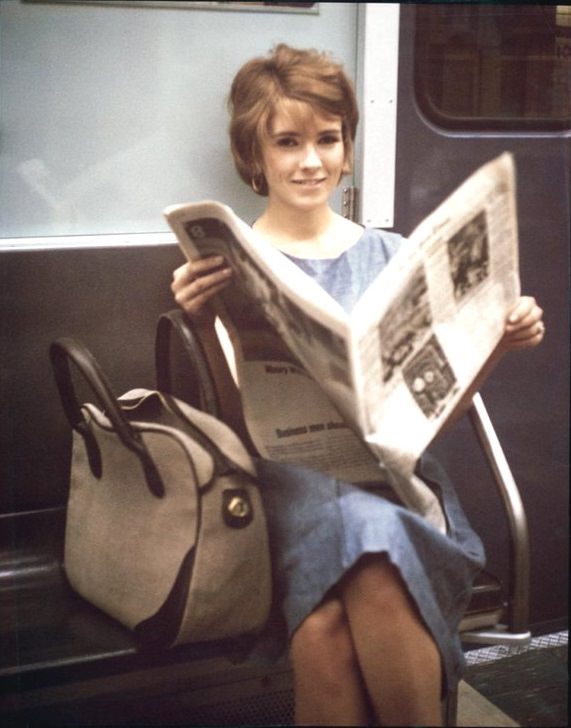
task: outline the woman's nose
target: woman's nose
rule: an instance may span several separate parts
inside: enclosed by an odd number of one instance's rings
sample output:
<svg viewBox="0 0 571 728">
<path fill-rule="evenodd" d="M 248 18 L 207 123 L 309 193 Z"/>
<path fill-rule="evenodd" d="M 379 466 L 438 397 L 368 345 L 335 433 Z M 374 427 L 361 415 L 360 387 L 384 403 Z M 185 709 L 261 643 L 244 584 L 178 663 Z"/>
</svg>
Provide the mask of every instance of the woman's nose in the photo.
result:
<svg viewBox="0 0 571 728">
<path fill-rule="evenodd" d="M 303 168 L 316 168 L 321 166 L 321 159 L 318 153 L 318 151 L 314 144 L 309 144 L 304 148 L 304 153 L 301 164 Z"/>
</svg>

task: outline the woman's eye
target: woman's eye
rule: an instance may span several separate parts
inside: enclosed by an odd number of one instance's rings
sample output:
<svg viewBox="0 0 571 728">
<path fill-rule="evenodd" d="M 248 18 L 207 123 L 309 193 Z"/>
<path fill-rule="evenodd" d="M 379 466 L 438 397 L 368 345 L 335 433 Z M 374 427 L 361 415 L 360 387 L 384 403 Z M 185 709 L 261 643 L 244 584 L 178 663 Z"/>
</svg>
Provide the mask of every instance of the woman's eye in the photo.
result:
<svg viewBox="0 0 571 728">
<path fill-rule="evenodd" d="M 320 139 L 321 144 L 328 145 L 332 145 L 340 142 L 341 140 L 340 136 L 336 135 L 326 135 Z"/>
<path fill-rule="evenodd" d="M 282 137 L 277 140 L 277 145 L 281 147 L 292 147 L 296 145 L 296 141 L 295 138 L 291 137 Z"/>
</svg>

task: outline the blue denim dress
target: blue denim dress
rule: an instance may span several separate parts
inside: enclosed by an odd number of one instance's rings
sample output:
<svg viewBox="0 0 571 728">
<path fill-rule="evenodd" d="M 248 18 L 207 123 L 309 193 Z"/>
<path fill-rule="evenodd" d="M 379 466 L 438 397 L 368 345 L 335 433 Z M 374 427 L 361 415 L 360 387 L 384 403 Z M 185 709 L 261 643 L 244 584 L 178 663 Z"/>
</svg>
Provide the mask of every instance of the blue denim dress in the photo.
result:
<svg viewBox="0 0 571 728">
<path fill-rule="evenodd" d="M 439 496 L 447 519 L 448 533 L 443 535 L 417 515 L 403 507 L 389 487 L 383 484 L 351 484 L 303 467 L 263 460 L 258 461 L 258 469 L 269 528 L 273 567 L 275 600 L 287 626 L 287 632 L 290 637 L 306 616 L 311 613 L 341 578 L 364 554 L 383 553 L 397 567 L 424 621 L 440 649 L 445 675 L 444 689 L 455 686 L 465 665 L 457 628 L 470 598 L 473 580 L 484 563 L 483 545 L 467 521 L 448 477 L 434 458 L 425 453 L 417 465 L 417 473 Z M 402 238 L 398 235 L 367 228 L 355 245 L 336 259 L 318 260 L 290 258 L 325 288 L 346 310 L 350 310 L 358 298 L 395 253 Z"/>
</svg>

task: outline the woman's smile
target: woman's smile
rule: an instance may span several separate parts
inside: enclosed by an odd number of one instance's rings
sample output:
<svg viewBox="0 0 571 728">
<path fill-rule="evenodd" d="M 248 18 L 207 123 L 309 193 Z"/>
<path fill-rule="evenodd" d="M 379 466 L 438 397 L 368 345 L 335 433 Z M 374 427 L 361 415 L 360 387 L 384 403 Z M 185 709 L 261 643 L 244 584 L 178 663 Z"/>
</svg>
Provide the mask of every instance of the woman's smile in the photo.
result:
<svg viewBox="0 0 571 728">
<path fill-rule="evenodd" d="M 316 187 L 325 181 L 327 177 L 320 177 L 322 178 L 313 179 L 297 180 L 293 180 L 294 183 L 300 185 L 308 187 Z"/>
</svg>

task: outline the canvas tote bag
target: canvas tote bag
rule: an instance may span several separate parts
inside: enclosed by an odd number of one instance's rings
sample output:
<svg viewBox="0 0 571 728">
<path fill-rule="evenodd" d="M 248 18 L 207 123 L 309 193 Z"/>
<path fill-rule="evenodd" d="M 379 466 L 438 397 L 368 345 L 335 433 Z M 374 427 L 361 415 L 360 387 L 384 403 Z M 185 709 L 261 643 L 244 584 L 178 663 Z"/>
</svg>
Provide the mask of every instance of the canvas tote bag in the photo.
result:
<svg viewBox="0 0 571 728">
<path fill-rule="evenodd" d="M 64 565 L 70 585 L 83 597 L 125 625 L 144 642 L 163 645 L 223 639 L 255 632 L 262 628 L 269 614 L 271 579 L 266 524 L 252 460 L 235 433 L 218 419 L 158 390 L 134 389 L 117 399 L 97 361 L 81 342 L 64 337 L 50 345 L 50 358 L 64 410 L 73 430 L 71 477 L 66 523 Z M 74 364 L 90 386 L 97 403 L 78 404 L 73 386 L 70 363 Z"/>
</svg>

